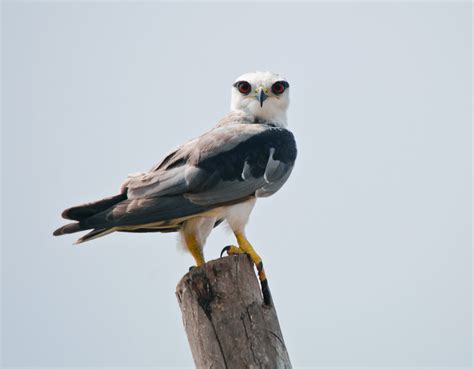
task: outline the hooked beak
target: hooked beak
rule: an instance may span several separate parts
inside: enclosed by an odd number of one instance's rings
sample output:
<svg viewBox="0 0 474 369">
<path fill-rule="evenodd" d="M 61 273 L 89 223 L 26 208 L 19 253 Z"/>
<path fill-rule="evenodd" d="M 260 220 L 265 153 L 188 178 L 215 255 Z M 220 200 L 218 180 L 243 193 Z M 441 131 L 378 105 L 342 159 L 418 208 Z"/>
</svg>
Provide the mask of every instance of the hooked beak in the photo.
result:
<svg viewBox="0 0 474 369">
<path fill-rule="evenodd" d="M 264 92 L 263 88 L 259 88 L 255 97 L 259 102 L 261 107 L 263 107 L 263 103 L 268 97 L 268 95 Z"/>
</svg>

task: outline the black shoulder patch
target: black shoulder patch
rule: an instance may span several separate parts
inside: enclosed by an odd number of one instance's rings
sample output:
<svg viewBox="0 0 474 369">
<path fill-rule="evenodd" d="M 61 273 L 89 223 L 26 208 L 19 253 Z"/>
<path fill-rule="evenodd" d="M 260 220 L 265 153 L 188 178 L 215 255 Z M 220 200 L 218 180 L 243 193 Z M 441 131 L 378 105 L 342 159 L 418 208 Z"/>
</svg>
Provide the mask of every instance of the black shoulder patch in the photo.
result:
<svg viewBox="0 0 474 369">
<path fill-rule="evenodd" d="M 273 158 L 289 165 L 295 161 L 297 153 L 296 145 L 293 134 L 288 130 L 280 128 L 269 128 L 263 132 L 249 138 L 230 150 L 208 158 L 198 163 L 197 166 L 205 170 L 213 177 L 217 180 L 232 181 L 243 181 L 242 174 L 245 165 L 248 165 L 251 175 L 256 178 L 263 177 L 269 158 L 272 148 L 274 151 Z"/>
</svg>

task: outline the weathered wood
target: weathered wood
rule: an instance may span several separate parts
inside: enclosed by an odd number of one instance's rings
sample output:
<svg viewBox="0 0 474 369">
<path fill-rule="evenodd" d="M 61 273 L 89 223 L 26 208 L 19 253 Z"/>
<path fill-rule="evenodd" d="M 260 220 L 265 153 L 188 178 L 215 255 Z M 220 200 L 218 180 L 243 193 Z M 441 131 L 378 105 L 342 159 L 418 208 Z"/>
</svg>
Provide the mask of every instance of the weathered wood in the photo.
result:
<svg viewBox="0 0 474 369">
<path fill-rule="evenodd" d="M 184 325 L 196 367 L 200 369 L 281 369 L 292 368 L 285 345 L 274 306 L 264 305 L 260 288 L 252 264 L 246 255 L 237 255 L 210 261 L 201 267 L 195 268 L 185 275 L 178 284 L 176 293 L 182 313 Z"/>
</svg>

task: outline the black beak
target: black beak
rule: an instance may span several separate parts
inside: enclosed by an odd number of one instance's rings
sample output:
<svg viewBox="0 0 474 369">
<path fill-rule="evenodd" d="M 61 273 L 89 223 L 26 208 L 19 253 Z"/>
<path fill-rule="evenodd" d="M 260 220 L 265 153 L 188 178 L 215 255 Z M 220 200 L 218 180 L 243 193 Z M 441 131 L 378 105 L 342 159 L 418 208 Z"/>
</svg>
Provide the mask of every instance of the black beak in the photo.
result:
<svg viewBox="0 0 474 369">
<path fill-rule="evenodd" d="M 257 92 L 256 98 L 259 102 L 261 106 L 262 107 L 263 107 L 263 103 L 268 97 L 263 90 L 262 88 L 258 93 Z"/>
</svg>

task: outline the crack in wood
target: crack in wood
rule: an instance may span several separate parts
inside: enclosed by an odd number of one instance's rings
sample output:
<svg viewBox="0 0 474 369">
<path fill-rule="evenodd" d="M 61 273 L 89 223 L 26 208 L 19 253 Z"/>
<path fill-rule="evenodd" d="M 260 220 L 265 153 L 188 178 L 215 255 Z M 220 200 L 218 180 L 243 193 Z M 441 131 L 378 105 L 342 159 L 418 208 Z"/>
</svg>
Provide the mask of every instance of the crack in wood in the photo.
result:
<svg viewBox="0 0 474 369">
<path fill-rule="evenodd" d="M 253 347 L 253 343 L 248 333 L 247 328 L 245 322 L 245 316 L 243 313 L 241 316 L 241 319 L 244 329 L 247 340 L 249 343 L 249 347 L 253 357 L 253 361 L 258 364 L 261 368 L 261 364 L 259 360 L 258 361 Z M 247 314 L 248 312 L 248 307 L 247 309 Z"/>
<path fill-rule="evenodd" d="M 218 344 L 222 356 L 223 362 L 224 360 L 225 369 L 228 369 L 227 361 L 225 355 L 220 339 L 215 327 L 214 323 L 212 320 L 212 318 L 209 318 Z"/>
<path fill-rule="evenodd" d="M 271 330 L 267 330 L 267 332 L 268 332 L 275 337 L 276 337 L 281 344 L 284 345 L 284 343 L 281 337 L 272 331 Z"/>
</svg>

